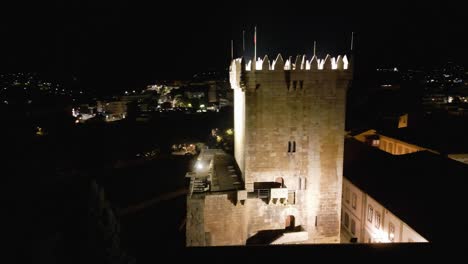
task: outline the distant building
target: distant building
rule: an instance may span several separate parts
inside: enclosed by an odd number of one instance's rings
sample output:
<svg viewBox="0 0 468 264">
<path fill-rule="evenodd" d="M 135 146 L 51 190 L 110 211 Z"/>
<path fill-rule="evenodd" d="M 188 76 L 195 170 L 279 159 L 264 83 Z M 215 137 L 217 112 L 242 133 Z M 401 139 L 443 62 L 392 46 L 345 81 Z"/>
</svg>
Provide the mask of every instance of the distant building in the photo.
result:
<svg viewBox="0 0 468 264">
<path fill-rule="evenodd" d="M 462 135 L 456 136 L 456 133 L 439 134 L 433 131 L 421 129 L 416 129 L 404 128 L 406 129 L 393 130 L 389 130 L 378 132 L 372 129 L 363 132 L 353 136 L 358 140 L 367 144 L 378 148 L 394 155 L 400 155 L 407 154 L 419 151 L 429 151 L 437 154 L 444 155 L 455 160 L 468 164 L 468 152 L 467 135 Z M 459 130 L 463 130 L 464 128 L 460 126 Z"/>
<path fill-rule="evenodd" d="M 107 101 L 109 102 L 101 101 L 97 101 L 97 107 L 98 111 L 100 110 L 104 115 L 105 116 L 105 120 L 109 122 L 114 121 L 120 120 L 126 118 L 127 114 L 127 102 L 122 100 L 117 100 L 119 101 Z"/>
<path fill-rule="evenodd" d="M 384 135 L 377 132 L 376 130 L 371 129 L 354 136 L 354 138 L 371 146 L 376 147 L 384 151 L 394 155 L 399 155 L 411 153 L 418 151 L 427 150 L 429 149 L 422 147 L 403 141 L 390 137 Z"/>
</svg>

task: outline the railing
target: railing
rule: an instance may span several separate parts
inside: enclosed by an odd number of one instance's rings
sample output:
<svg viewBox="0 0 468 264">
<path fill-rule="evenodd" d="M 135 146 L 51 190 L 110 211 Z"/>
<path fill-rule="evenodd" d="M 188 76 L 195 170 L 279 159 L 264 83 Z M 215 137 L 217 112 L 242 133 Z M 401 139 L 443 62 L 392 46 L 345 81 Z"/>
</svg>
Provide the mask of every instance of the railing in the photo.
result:
<svg viewBox="0 0 468 264">
<path fill-rule="evenodd" d="M 254 192 L 248 194 L 252 198 L 258 198 L 262 199 L 269 198 L 270 196 L 270 189 L 255 189 Z"/>
<path fill-rule="evenodd" d="M 205 180 L 194 179 L 191 185 L 192 185 L 192 192 L 205 192 L 209 190 L 209 183 Z"/>
<path fill-rule="evenodd" d="M 288 197 L 288 189 L 286 188 L 271 188 L 271 198 L 274 199 L 287 199 Z"/>
<path fill-rule="evenodd" d="M 279 202 L 283 203 L 287 201 L 287 204 L 296 204 L 296 191 L 294 190 L 289 190 L 286 188 L 272 188 L 270 189 L 256 189 L 252 192 L 249 192 L 247 195 L 248 198 L 255 198 L 272 200 L 274 204 L 275 203 Z"/>
</svg>

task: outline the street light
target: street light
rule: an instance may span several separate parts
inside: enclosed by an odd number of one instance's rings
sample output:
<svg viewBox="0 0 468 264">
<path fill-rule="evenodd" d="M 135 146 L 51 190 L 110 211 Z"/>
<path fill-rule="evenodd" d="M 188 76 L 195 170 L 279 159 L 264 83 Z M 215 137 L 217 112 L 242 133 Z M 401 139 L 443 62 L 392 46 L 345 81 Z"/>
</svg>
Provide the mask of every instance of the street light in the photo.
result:
<svg viewBox="0 0 468 264">
<path fill-rule="evenodd" d="M 203 169 L 204 167 L 201 161 L 197 161 L 195 165 L 195 168 L 199 171 Z"/>
</svg>

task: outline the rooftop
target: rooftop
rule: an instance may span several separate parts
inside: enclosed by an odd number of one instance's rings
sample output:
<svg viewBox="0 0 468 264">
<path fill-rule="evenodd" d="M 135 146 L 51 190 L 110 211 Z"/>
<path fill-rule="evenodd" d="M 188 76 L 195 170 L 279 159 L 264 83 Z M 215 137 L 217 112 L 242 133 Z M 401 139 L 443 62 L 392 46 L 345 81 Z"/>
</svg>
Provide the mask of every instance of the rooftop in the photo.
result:
<svg viewBox="0 0 468 264">
<path fill-rule="evenodd" d="M 415 114 L 410 114 L 408 118 L 408 127 L 404 128 L 397 128 L 395 123 L 394 128 L 388 128 L 378 129 L 378 133 L 382 135 L 387 136 L 423 147 L 437 151 L 442 154 L 468 153 L 468 126 L 466 126 L 466 118 L 441 115 L 433 113 L 421 115 Z"/>
<path fill-rule="evenodd" d="M 458 231 L 450 229 L 454 222 L 453 214 L 463 207 L 468 173 L 468 166 L 464 164 L 427 151 L 423 151 L 402 155 L 393 155 L 367 145 L 352 138 L 347 138 L 345 142 L 344 165 L 344 177 L 375 199 L 393 213 L 431 242 L 438 241 L 446 241 L 455 239 L 460 235 Z"/>
</svg>

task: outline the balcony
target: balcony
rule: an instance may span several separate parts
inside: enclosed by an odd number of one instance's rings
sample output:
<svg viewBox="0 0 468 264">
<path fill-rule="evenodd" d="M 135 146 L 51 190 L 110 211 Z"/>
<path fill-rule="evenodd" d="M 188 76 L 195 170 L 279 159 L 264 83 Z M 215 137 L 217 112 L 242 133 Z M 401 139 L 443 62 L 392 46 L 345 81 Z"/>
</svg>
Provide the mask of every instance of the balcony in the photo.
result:
<svg viewBox="0 0 468 264">
<path fill-rule="evenodd" d="M 288 190 L 288 188 L 279 188 L 275 184 L 272 188 L 268 188 L 269 183 L 255 183 L 257 187 L 264 187 L 262 188 L 255 188 L 254 191 L 247 194 L 247 198 L 253 199 L 257 198 L 265 201 L 269 204 L 296 204 L 296 192 L 293 190 Z"/>
</svg>

